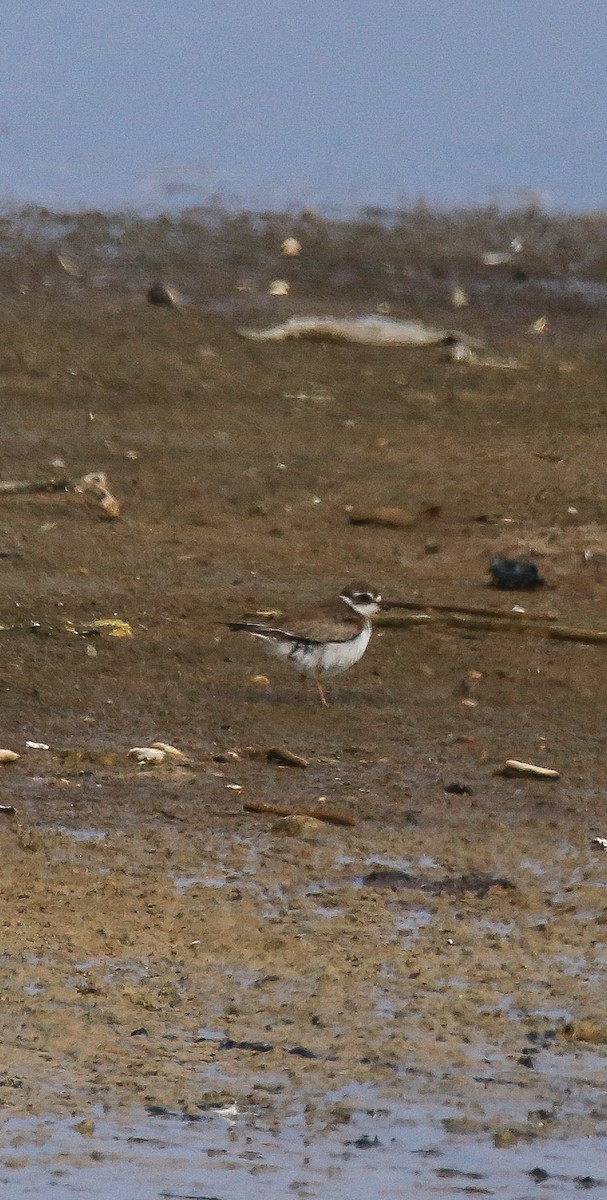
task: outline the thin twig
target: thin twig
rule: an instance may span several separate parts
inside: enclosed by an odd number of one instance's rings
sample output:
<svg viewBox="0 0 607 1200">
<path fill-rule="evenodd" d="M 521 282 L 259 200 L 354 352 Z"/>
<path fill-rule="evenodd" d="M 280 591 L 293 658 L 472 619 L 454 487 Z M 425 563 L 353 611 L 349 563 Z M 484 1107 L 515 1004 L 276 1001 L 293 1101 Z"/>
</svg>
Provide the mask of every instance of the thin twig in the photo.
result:
<svg viewBox="0 0 607 1200">
<path fill-rule="evenodd" d="M 523 618 L 502 619 L 492 619 L 467 615 L 463 613 L 447 613 L 434 614 L 422 613 L 404 613 L 400 615 L 377 617 L 375 623 L 382 627 L 405 628 L 415 626 L 446 626 L 464 631 L 471 630 L 489 632 L 527 634 L 533 637 L 538 637 L 589 644 L 598 644 L 607 643 L 607 630 L 597 630 L 544 623 Z"/>
<path fill-rule="evenodd" d="M 105 472 L 92 472 L 78 478 L 62 477 L 36 481 L 0 481 L 0 496 L 64 492 L 82 495 L 99 508 L 101 517 L 112 520 L 120 516 L 120 504 L 111 492 Z"/>
</svg>

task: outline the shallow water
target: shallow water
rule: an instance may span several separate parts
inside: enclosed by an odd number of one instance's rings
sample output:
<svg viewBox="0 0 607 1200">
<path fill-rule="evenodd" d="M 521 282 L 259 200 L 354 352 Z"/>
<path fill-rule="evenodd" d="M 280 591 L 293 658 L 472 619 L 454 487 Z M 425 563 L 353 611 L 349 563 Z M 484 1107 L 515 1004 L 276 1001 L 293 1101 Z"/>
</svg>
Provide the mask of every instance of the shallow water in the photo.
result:
<svg viewBox="0 0 607 1200">
<path fill-rule="evenodd" d="M 369 1093 L 366 1098 L 369 1107 L 336 1129 L 310 1130 L 303 1112 L 286 1119 L 279 1128 L 267 1128 L 259 1113 L 242 1113 L 230 1106 L 190 1117 L 138 1115 L 123 1121 L 108 1121 L 93 1114 L 93 1133 L 79 1133 L 73 1120 L 9 1120 L 4 1127 L 5 1145 L 0 1181 L 11 1197 L 45 1198 L 49 1195 L 110 1200 L 276 1200 L 289 1195 L 347 1200 L 395 1200 L 413 1195 L 424 1197 L 475 1194 L 518 1200 L 542 1194 L 552 1197 L 573 1195 L 590 1188 L 596 1196 L 607 1194 L 607 1173 L 603 1141 L 585 1138 L 521 1141 L 510 1149 L 497 1149 L 489 1139 L 448 1133 L 441 1122 L 456 1112 L 448 1106 L 401 1105 L 388 1109 Z M 362 1100 L 358 1089 L 341 1097 Z"/>
</svg>

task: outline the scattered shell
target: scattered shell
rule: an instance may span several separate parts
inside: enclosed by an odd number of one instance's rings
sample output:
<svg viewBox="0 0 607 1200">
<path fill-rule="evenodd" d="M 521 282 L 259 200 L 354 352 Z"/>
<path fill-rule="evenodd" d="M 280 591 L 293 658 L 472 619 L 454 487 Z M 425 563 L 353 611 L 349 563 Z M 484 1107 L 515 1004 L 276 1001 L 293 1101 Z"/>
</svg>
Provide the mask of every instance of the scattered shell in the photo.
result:
<svg viewBox="0 0 607 1200">
<path fill-rule="evenodd" d="M 25 744 L 27 749 L 36 750 L 47 751 L 50 749 L 49 745 L 45 743 L 32 741 L 28 740 Z"/>
<path fill-rule="evenodd" d="M 57 254 L 57 259 L 59 263 L 68 275 L 75 278 L 80 278 L 82 274 L 80 269 L 71 258 L 63 254 Z"/>
<path fill-rule="evenodd" d="M 269 285 L 269 291 L 270 295 L 278 297 L 287 296 L 290 291 L 290 285 L 288 281 L 284 280 L 273 280 Z"/>
<path fill-rule="evenodd" d="M 607 838 L 598 836 L 593 838 L 591 844 L 595 846 L 599 849 L 607 850 Z"/>
<path fill-rule="evenodd" d="M 0 749 L 0 763 L 8 763 L 13 762 L 19 759 L 20 755 L 12 750 L 4 749 Z"/>
<path fill-rule="evenodd" d="M 293 236 L 288 236 L 283 241 L 281 245 L 281 254 L 285 257 L 297 257 L 300 255 L 302 247 L 300 242 Z"/>
<path fill-rule="evenodd" d="M 449 347 L 448 356 L 449 360 L 453 362 L 495 369 L 519 369 L 520 365 L 517 359 L 511 358 L 500 358 L 495 356 L 479 354 L 468 345 L 460 341 L 457 341 Z"/>
<path fill-rule="evenodd" d="M 248 676 L 248 682 L 257 686 L 261 686 L 265 687 L 270 685 L 270 679 L 266 675 L 260 674 L 255 674 Z"/>
<path fill-rule="evenodd" d="M 101 502 L 100 508 L 103 518 L 109 520 L 116 520 L 120 515 L 120 502 L 113 496 L 109 494 L 104 496 Z"/>
<path fill-rule="evenodd" d="M 166 755 L 164 751 L 153 747 L 135 747 L 129 750 L 129 757 L 135 757 L 139 763 L 146 763 L 154 765 L 159 765 L 165 761 Z"/>
<path fill-rule="evenodd" d="M 481 255 L 481 260 L 484 265 L 492 267 L 502 265 L 506 265 L 512 262 L 512 253 L 504 252 L 486 252 Z"/>
<path fill-rule="evenodd" d="M 559 779 L 561 774 L 559 771 L 516 760 L 507 760 L 505 764 L 504 773 L 510 775 L 522 774 L 547 779 Z"/>
<path fill-rule="evenodd" d="M 16 811 L 15 806 L 10 804 L 8 805 L 0 804 L 0 815 L 14 815 Z"/>
<path fill-rule="evenodd" d="M 455 342 L 449 349 L 449 357 L 453 362 L 464 363 L 473 362 L 475 358 L 474 353 L 470 347 L 460 342 Z"/>
<path fill-rule="evenodd" d="M 546 332 L 549 327 L 549 322 L 547 316 L 542 316 L 530 325 L 528 332 L 534 334 L 540 335 Z"/>
<path fill-rule="evenodd" d="M 83 495 L 92 502 L 100 505 L 101 516 L 107 519 L 117 519 L 120 514 L 120 503 L 113 495 L 109 487 L 107 476 L 104 472 L 90 472 L 82 477 L 74 487 L 74 491 Z"/>
<path fill-rule="evenodd" d="M 468 306 L 470 302 L 467 293 L 459 285 L 453 288 L 450 299 L 451 307 L 458 308 L 462 308 Z"/>
</svg>

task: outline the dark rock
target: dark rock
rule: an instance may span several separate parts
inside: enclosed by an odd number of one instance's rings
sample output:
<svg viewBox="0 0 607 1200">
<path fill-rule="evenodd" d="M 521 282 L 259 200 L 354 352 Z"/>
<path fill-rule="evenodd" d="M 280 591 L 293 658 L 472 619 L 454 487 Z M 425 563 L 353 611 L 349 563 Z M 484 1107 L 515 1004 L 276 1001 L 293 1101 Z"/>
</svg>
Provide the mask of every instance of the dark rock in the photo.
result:
<svg viewBox="0 0 607 1200">
<path fill-rule="evenodd" d="M 156 306 L 175 307 L 175 295 L 173 291 L 159 281 L 155 281 L 147 290 L 146 297 L 149 303 Z"/>
<path fill-rule="evenodd" d="M 542 1182 L 549 1178 L 549 1173 L 544 1169 L 539 1167 L 535 1167 L 528 1172 L 529 1177 L 535 1182 Z"/>
<path fill-rule="evenodd" d="M 534 1061 L 530 1054 L 524 1052 L 517 1060 L 518 1064 L 530 1069 L 534 1069 Z"/>
<path fill-rule="evenodd" d="M 378 1137 L 376 1136 L 372 1138 L 368 1135 L 364 1134 L 363 1135 L 350 1144 L 360 1149 L 367 1149 L 381 1146 L 382 1144 Z"/>
<path fill-rule="evenodd" d="M 511 559 L 495 556 L 491 558 L 489 568 L 494 586 L 502 589 L 519 590 L 530 590 L 543 586 L 545 581 L 540 575 L 536 564 L 527 559 Z"/>
</svg>

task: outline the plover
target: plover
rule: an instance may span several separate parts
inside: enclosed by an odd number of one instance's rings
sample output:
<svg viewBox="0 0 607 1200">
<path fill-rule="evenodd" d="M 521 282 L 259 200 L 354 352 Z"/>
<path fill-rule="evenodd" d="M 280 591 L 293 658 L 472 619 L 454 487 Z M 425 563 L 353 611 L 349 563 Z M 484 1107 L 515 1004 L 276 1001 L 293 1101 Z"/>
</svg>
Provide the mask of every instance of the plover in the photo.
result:
<svg viewBox="0 0 607 1200">
<path fill-rule="evenodd" d="M 308 676 L 313 676 L 322 705 L 327 703 L 321 680 L 342 673 L 357 663 L 367 648 L 372 632 L 370 617 L 380 610 L 382 596 L 372 587 L 365 583 L 353 583 L 344 587 L 334 601 L 282 619 L 276 624 L 252 621 L 236 621 L 227 623 L 231 631 L 241 631 L 261 640 L 270 654 L 292 664 L 305 682 Z"/>
</svg>

